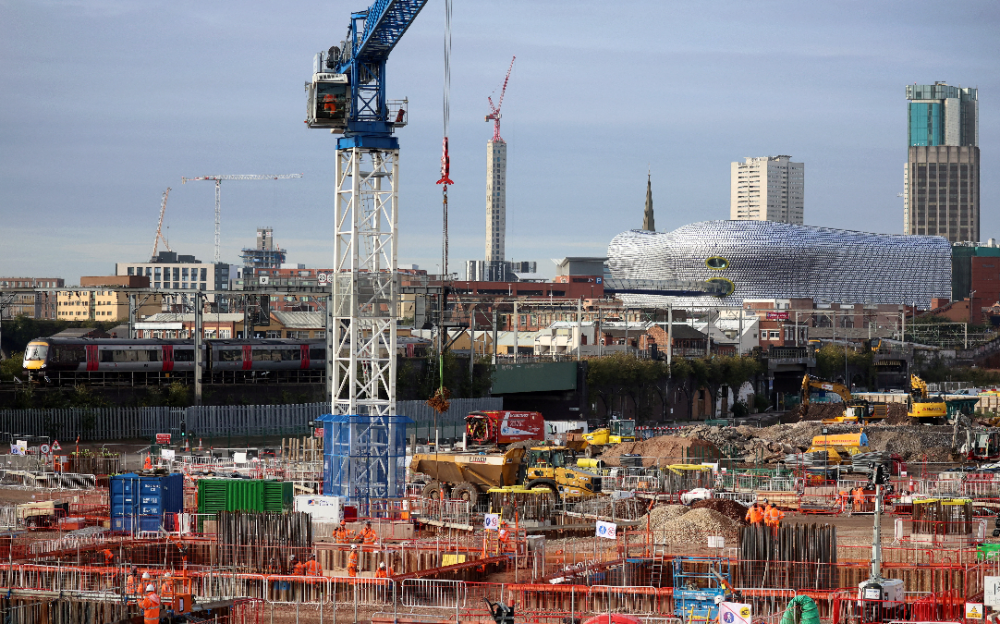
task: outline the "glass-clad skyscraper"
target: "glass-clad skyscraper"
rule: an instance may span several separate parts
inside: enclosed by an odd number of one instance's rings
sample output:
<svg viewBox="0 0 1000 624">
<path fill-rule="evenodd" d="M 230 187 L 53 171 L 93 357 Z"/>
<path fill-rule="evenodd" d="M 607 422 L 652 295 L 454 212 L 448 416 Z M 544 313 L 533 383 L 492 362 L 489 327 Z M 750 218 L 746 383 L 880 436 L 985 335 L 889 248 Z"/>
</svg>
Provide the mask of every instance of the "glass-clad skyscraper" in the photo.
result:
<svg viewBox="0 0 1000 624">
<path fill-rule="evenodd" d="M 940 82 L 932 85 L 907 85 L 906 92 L 908 103 L 908 158 L 904 173 L 904 234 L 941 235 L 952 242 L 980 240 L 979 188 L 978 89 L 955 87 Z"/>
</svg>

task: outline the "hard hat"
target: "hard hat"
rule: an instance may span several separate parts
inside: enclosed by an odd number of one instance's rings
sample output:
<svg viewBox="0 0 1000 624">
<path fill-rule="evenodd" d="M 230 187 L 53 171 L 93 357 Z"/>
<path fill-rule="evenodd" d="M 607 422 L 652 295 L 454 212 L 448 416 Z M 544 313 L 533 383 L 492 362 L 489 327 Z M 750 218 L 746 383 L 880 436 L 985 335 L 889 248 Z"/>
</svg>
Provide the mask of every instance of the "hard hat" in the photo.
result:
<svg viewBox="0 0 1000 624">
<path fill-rule="evenodd" d="M 352 550 L 353 550 L 357 549 L 357 545 L 356 544 L 352 544 L 351 546 Z"/>
<path fill-rule="evenodd" d="M 291 555 L 290 557 L 290 561 L 294 561 L 296 560 L 296 556 L 295 555 Z"/>
<path fill-rule="evenodd" d="M 379 565 L 380 568 L 384 568 L 386 567 L 386 563 L 385 562 L 381 562 Z"/>
<path fill-rule="evenodd" d="M 714 600 L 715 604 L 719 604 L 723 602 L 725 598 L 721 595 L 715 595 Z"/>
<path fill-rule="evenodd" d="M 164 576 L 165 579 L 171 577 L 171 575 L 168 571 Z"/>
<path fill-rule="evenodd" d="M 150 576 L 148 572 L 144 572 L 141 577 L 143 580 L 147 580 L 150 579 Z"/>
<path fill-rule="evenodd" d="M 153 584 L 148 584 L 146 587 L 146 591 L 152 592 L 155 591 L 155 588 Z"/>
</svg>

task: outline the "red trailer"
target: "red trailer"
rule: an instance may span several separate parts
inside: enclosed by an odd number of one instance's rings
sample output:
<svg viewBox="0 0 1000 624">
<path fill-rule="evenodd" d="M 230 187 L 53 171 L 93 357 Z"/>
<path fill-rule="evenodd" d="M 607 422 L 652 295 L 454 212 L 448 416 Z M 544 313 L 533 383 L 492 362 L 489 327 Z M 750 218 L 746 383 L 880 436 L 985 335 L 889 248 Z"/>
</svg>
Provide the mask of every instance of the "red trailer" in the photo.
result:
<svg viewBox="0 0 1000 624">
<path fill-rule="evenodd" d="M 466 417 L 467 429 L 467 436 L 469 443 L 482 445 L 489 444 L 503 445 L 525 440 L 545 440 L 545 422 L 541 412 L 493 411 L 477 411 L 471 413 Z"/>
</svg>

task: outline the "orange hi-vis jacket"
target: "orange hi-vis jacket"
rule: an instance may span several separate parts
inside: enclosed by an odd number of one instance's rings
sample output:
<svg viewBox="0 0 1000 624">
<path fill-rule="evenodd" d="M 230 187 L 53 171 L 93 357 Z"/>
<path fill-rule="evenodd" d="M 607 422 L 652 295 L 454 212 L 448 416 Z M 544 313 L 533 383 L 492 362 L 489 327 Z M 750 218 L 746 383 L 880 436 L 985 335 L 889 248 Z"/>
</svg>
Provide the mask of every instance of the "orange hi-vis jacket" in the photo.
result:
<svg viewBox="0 0 1000 624">
<path fill-rule="evenodd" d="M 366 527 L 362 533 L 363 543 L 366 545 L 374 545 L 378 539 L 378 535 L 373 529 Z"/>
<path fill-rule="evenodd" d="M 358 556 L 356 551 L 352 551 L 349 556 L 348 565 L 348 575 L 351 577 L 357 577 Z"/>
<path fill-rule="evenodd" d="M 750 507 L 746 515 L 746 519 L 751 525 L 755 525 L 760 524 L 763 518 L 763 514 L 758 506 L 755 505 Z"/>
<path fill-rule="evenodd" d="M 317 560 L 311 559 L 305 565 L 305 569 L 306 575 L 313 576 L 322 576 L 322 568 Z"/>
<path fill-rule="evenodd" d="M 160 620 L 160 611 L 161 601 L 159 596 L 154 592 L 149 592 L 138 605 L 144 610 L 143 616 L 144 624 L 158 624 Z"/>
</svg>

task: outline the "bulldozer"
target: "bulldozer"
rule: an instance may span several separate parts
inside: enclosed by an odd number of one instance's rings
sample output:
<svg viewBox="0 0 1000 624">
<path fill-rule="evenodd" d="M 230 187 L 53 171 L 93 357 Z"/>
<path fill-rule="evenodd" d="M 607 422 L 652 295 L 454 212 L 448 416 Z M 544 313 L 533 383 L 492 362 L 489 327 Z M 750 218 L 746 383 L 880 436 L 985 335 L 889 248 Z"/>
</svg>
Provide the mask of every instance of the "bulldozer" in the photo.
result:
<svg viewBox="0 0 1000 624">
<path fill-rule="evenodd" d="M 948 414 L 948 405 L 942 397 L 931 397 L 926 383 L 920 377 L 910 374 L 911 390 L 908 402 L 908 416 L 921 423 L 932 424 L 942 423 L 946 421 Z"/>
<path fill-rule="evenodd" d="M 635 421 L 631 419 L 613 419 L 608 422 L 608 427 L 601 428 L 589 433 L 582 435 L 583 441 L 587 443 L 581 448 L 587 457 L 591 457 L 601 454 L 605 446 L 619 444 L 623 442 L 634 442 L 638 439 L 635 434 Z"/>
<path fill-rule="evenodd" d="M 841 415 L 831 419 L 822 419 L 822 424 L 853 423 L 864 424 L 886 418 L 888 414 L 887 405 L 882 403 L 871 403 L 864 400 L 854 399 L 849 389 L 842 384 L 826 380 L 807 374 L 803 377 L 802 388 L 802 404 L 804 409 L 802 416 L 804 417 L 810 403 L 810 390 L 814 388 L 835 393 L 840 396 L 845 408 Z"/>
<path fill-rule="evenodd" d="M 412 471 L 429 476 L 432 480 L 423 487 L 423 497 L 459 499 L 475 503 L 491 489 L 522 485 L 528 489 L 545 488 L 550 490 L 554 499 L 558 500 L 568 495 L 595 494 L 601 492 L 601 476 L 596 473 L 576 467 L 572 459 L 573 451 L 567 447 L 538 446 L 528 449 L 512 448 L 502 453 L 430 453 L 414 455 L 410 467 Z"/>
</svg>

